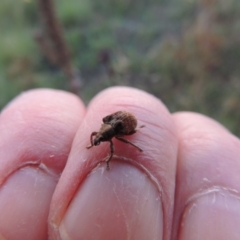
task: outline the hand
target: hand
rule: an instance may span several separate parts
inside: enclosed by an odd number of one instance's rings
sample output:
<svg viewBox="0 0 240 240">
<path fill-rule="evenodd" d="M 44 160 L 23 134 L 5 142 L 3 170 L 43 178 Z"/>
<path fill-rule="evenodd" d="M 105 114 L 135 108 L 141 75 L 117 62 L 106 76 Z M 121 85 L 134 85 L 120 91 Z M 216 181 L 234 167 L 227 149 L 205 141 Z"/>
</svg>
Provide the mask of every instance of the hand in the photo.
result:
<svg viewBox="0 0 240 240">
<path fill-rule="evenodd" d="M 206 240 L 240 239 L 240 183 L 240 141 L 218 123 L 210 118 L 196 113 L 184 112 L 170 114 L 164 105 L 156 98 L 144 92 L 130 88 L 115 87 L 104 91 L 95 97 L 86 110 L 82 102 L 75 96 L 66 92 L 50 90 L 34 90 L 23 94 L 14 100 L 1 112 L 0 120 L 0 239 L 15 240 L 71 239 L 102 240 L 139 240 L 202 239 Z M 89 149 L 85 149 L 90 143 L 90 134 L 94 131 L 98 131 L 102 123 L 102 118 L 118 110 L 125 110 L 134 114 L 138 120 L 138 124 L 147 126 L 126 138 L 144 150 L 140 152 L 132 146 L 114 139 L 114 156 L 110 163 L 110 171 L 106 170 L 105 158 L 109 155 L 109 143 L 102 143 Z"/>
</svg>

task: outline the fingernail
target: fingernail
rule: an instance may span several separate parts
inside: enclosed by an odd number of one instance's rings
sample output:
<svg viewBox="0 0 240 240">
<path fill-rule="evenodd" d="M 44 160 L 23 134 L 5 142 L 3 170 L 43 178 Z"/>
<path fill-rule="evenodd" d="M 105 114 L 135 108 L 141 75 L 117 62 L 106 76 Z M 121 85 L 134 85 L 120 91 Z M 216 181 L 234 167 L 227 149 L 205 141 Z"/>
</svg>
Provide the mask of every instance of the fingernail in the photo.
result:
<svg viewBox="0 0 240 240">
<path fill-rule="evenodd" d="M 230 193 L 230 192 L 224 190 L 210 193 L 198 198 L 193 201 L 186 207 L 182 217 L 179 234 L 180 236 L 179 240 L 204 239 L 217 239 L 215 240 L 223 239 L 240 240 L 240 197 Z"/>
<path fill-rule="evenodd" d="M 2 185 L 0 189 L 0 236 L 2 235 L 6 239 L 13 239 L 38 240 L 47 239 L 47 220 L 51 198 L 57 182 L 56 177 L 39 169 L 31 167 L 25 167 L 15 172 L 11 175 L 8 178 Z"/>
<path fill-rule="evenodd" d="M 74 197 L 60 225 L 59 231 L 62 239 L 86 239 L 90 240 L 101 239 L 107 240 L 114 239 L 129 239 L 133 240 L 150 239 L 162 239 L 163 227 L 163 216 L 161 199 L 158 189 L 149 176 L 139 169 L 132 165 L 122 162 L 112 161 L 109 172 L 106 168 L 105 164 L 92 171 L 81 185 Z"/>
</svg>

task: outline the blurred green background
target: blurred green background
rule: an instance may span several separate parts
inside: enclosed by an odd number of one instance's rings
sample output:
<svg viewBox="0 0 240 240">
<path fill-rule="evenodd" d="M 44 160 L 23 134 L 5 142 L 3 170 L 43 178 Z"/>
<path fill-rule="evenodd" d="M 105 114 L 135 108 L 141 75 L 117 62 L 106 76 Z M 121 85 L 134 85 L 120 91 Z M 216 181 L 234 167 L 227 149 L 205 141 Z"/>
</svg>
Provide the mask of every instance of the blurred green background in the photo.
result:
<svg viewBox="0 0 240 240">
<path fill-rule="evenodd" d="M 120 0 L 56 0 L 55 3 L 58 16 L 63 26 L 66 40 L 70 49 L 74 66 L 81 71 L 83 83 L 80 93 L 81 98 L 87 103 L 97 93 L 104 88 L 115 85 L 124 85 L 136 87 L 147 91 L 158 97 L 167 105 L 171 112 L 186 110 L 199 112 L 207 115 L 219 121 L 236 135 L 240 136 L 239 124 L 240 120 L 240 0 Z M 0 0 L 0 109 L 19 93 L 28 89 L 43 87 L 62 89 L 67 89 L 67 80 L 61 70 L 49 62 L 33 39 L 33 34 L 39 27 L 39 8 L 34 0 Z"/>
</svg>

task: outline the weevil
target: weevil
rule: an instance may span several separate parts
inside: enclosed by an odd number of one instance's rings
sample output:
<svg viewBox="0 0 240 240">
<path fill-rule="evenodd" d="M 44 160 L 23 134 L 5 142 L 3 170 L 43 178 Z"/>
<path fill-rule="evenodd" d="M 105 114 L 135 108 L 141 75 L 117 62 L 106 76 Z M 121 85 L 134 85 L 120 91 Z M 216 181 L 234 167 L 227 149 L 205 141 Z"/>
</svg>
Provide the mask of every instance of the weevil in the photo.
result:
<svg viewBox="0 0 240 240">
<path fill-rule="evenodd" d="M 102 119 L 103 123 L 101 126 L 100 130 L 97 132 L 92 132 L 90 136 L 90 140 L 91 144 L 85 148 L 90 149 L 88 148 L 99 145 L 102 142 L 110 142 L 110 154 L 108 158 L 106 160 L 107 167 L 105 169 L 110 170 L 109 163 L 112 158 L 114 151 L 114 146 L 112 140 L 114 137 L 118 140 L 131 145 L 138 149 L 138 150 L 142 152 L 143 150 L 139 147 L 123 137 L 123 136 L 127 135 L 131 135 L 137 132 L 138 129 L 141 128 L 145 127 L 144 125 L 140 126 L 137 130 L 137 121 L 136 117 L 132 114 L 126 111 L 118 111 L 114 113 L 107 116 Z"/>
</svg>

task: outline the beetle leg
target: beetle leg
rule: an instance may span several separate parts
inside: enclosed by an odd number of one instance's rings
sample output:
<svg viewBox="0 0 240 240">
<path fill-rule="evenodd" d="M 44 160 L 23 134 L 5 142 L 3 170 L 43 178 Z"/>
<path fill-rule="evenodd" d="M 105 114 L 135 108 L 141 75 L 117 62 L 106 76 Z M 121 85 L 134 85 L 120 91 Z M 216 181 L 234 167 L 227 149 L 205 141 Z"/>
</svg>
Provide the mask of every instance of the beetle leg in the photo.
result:
<svg viewBox="0 0 240 240">
<path fill-rule="evenodd" d="M 131 145 L 135 147 L 140 151 L 142 152 L 143 150 L 139 147 L 134 144 L 128 140 L 119 136 L 115 136 L 116 140 L 117 138 L 118 140 Z"/>
<path fill-rule="evenodd" d="M 92 132 L 90 136 L 90 139 L 91 145 L 90 145 L 86 147 L 88 149 L 92 147 L 93 145 L 94 147 L 93 140 L 93 136 L 94 136 L 98 133 L 96 132 Z"/>
<path fill-rule="evenodd" d="M 114 146 L 112 140 L 109 140 L 110 144 L 110 155 L 108 159 L 107 158 L 106 163 L 107 165 L 106 170 L 110 170 L 109 163 L 112 158 L 114 151 Z"/>
</svg>

